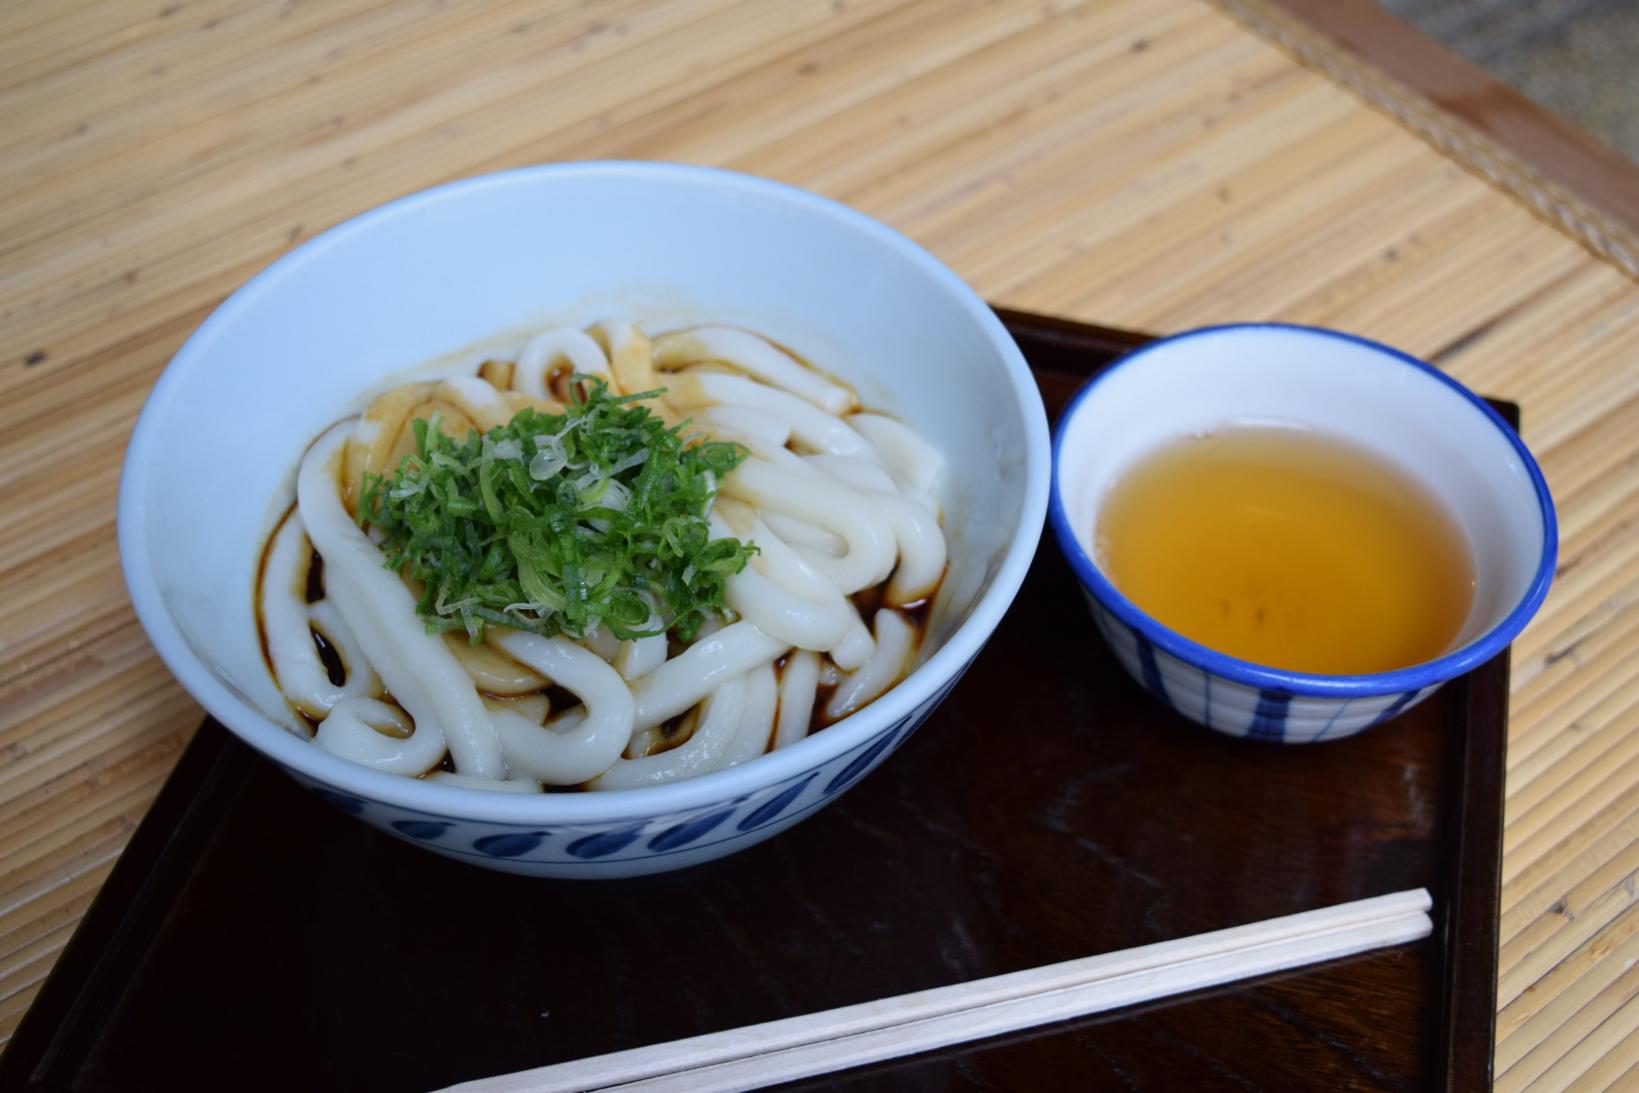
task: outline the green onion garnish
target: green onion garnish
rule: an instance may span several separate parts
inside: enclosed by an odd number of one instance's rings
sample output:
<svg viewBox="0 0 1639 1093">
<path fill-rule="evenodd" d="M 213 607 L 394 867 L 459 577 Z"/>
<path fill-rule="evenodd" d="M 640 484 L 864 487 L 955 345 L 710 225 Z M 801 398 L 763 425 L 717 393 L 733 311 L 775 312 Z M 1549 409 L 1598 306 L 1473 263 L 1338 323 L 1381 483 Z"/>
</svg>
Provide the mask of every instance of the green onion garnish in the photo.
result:
<svg viewBox="0 0 1639 1093">
<path fill-rule="evenodd" d="M 756 548 L 733 538 L 710 539 L 706 515 L 718 482 L 748 454 L 739 444 L 710 441 L 685 443 L 681 425 L 669 428 L 645 407 L 628 405 L 658 392 L 616 396 L 596 377 L 576 376 L 564 414 L 542 414 L 526 407 L 504 426 L 456 442 L 439 431 L 437 417 L 413 422 L 417 452 L 404 458 L 390 478 L 366 474 L 360 494 L 359 523 L 381 529 L 387 568 L 402 572 L 425 588 L 417 607 L 430 632 L 464 630 L 477 643 L 490 623 L 552 636 L 586 637 L 601 621 L 621 640 L 673 631 L 680 640 L 692 640 L 707 616 L 725 616 L 724 579 L 742 569 Z"/>
</svg>

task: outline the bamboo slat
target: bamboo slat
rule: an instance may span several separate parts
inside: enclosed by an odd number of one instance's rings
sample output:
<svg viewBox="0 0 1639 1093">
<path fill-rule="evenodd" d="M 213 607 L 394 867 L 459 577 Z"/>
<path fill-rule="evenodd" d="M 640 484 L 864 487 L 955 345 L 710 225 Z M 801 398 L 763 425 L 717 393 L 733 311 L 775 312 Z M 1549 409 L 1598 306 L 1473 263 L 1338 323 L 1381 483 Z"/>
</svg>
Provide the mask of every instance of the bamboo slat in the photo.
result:
<svg viewBox="0 0 1639 1093">
<path fill-rule="evenodd" d="M 1639 287 L 1612 263 L 1629 241 L 1602 220 L 1603 241 L 1578 237 L 1573 194 L 1534 212 L 1524 173 L 1442 130 L 1443 120 L 1248 0 L 1227 3 L 1246 23 L 1201 0 L 630 0 L 283 4 L 200 0 L 136 7 L 107 0 L 28 0 L 0 7 L 0 451 L 0 977 L 0 1039 L 9 1034 L 201 716 L 152 654 L 125 601 L 113 540 L 113 507 L 124 440 L 154 376 L 214 305 L 268 261 L 335 222 L 402 193 L 467 173 L 547 160 L 626 156 L 716 163 L 793 182 L 844 200 L 918 238 L 994 301 L 1108 324 L 1164 330 L 1232 319 L 1271 318 L 1347 327 L 1429 357 L 1475 388 L 1523 403 L 1524 428 L 1561 506 L 1560 577 L 1539 618 L 1516 644 L 1508 772 L 1496 1058 L 1500 1088 L 1616 1088 L 1639 1073 L 1639 683 Z"/>
<path fill-rule="evenodd" d="M 1639 1002 L 1630 999 L 1619 1012 L 1563 1058 L 1545 1077 L 1550 1081 L 1563 1081 L 1562 1087 L 1574 1093 L 1590 1093 L 1610 1089 L 1630 1089 L 1639 1084 L 1639 1062 L 1623 1070 L 1629 1053 L 1617 1049 L 1625 1042 L 1631 1039 L 1639 1028 Z M 1563 1074 L 1557 1073 L 1563 1064 L 1576 1064 L 1574 1069 L 1568 1067 Z"/>
</svg>

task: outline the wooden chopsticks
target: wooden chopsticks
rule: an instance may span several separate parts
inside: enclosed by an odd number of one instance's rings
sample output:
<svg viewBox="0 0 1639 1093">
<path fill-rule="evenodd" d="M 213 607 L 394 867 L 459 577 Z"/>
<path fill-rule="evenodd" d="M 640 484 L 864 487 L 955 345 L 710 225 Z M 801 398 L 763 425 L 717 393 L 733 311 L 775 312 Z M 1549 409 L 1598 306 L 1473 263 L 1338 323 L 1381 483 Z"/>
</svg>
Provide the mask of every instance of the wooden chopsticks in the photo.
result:
<svg viewBox="0 0 1639 1093">
<path fill-rule="evenodd" d="M 1416 889 L 1192 936 L 860 1004 L 463 1083 L 449 1088 L 464 1093 L 563 1093 L 574 1090 L 741 1090 L 853 1067 L 1420 939 L 1431 933 L 1430 897 L 1426 889 Z"/>
</svg>

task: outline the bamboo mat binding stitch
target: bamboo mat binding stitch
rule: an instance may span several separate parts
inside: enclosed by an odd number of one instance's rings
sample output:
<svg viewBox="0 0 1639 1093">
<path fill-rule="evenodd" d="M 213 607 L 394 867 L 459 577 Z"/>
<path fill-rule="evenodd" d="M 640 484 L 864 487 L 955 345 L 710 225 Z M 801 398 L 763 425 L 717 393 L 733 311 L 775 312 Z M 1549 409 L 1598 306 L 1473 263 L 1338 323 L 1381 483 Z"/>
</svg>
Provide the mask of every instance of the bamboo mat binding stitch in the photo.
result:
<svg viewBox="0 0 1639 1093">
<path fill-rule="evenodd" d="M 1299 19 L 1275 8 L 1269 0 L 1214 0 L 1251 31 L 1280 48 L 1299 63 L 1332 79 L 1455 161 L 1533 211 L 1540 218 L 1633 277 L 1639 278 L 1639 235 L 1584 202 L 1463 121 L 1449 115 L 1418 94 L 1335 44 Z"/>
</svg>

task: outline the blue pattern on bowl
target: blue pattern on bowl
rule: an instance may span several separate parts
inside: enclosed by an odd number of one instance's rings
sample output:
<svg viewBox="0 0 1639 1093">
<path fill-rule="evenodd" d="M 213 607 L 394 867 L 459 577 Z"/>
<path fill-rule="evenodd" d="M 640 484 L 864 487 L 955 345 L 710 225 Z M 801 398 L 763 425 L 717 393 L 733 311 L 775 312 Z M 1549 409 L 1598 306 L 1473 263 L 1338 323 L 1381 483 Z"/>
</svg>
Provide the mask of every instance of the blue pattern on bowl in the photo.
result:
<svg viewBox="0 0 1639 1093">
<path fill-rule="evenodd" d="M 590 860 L 607 857 L 618 852 L 638 839 L 641 833 L 641 828 L 633 827 L 620 830 L 601 832 L 574 840 L 567 845 L 566 852 L 576 858 L 584 860 Z"/>
<path fill-rule="evenodd" d="M 547 833 L 542 831 L 522 833 L 511 833 L 485 836 L 477 839 L 472 844 L 474 849 L 492 857 L 505 858 L 514 858 L 528 853 L 540 846 Z"/>
<path fill-rule="evenodd" d="M 824 789 L 826 795 L 836 794 L 858 779 L 893 742 L 894 735 L 891 731 L 881 735 L 878 739 L 855 758 L 838 774 L 827 783 Z"/>
<path fill-rule="evenodd" d="M 318 796 L 329 804 L 343 811 L 356 816 L 362 815 L 366 809 L 365 802 L 357 798 L 326 788 L 310 784 L 309 788 Z"/>
<path fill-rule="evenodd" d="M 965 667 L 908 714 L 840 754 L 780 782 L 684 812 L 637 816 L 602 823 L 547 827 L 472 820 L 423 812 L 341 794 L 288 767 L 286 772 L 322 798 L 391 835 L 447 857 L 514 872 L 557 877 L 617 877 L 662 871 L 718 857 L 769 838 L 833 801 L 879 765 L 920 726 L 960 679 Z"/>
<path fill-rule="evenodd" d="M 749 813 L 736 824 L 736 828 L 741 831 L 749 831 L 761 826 L 779 816 L 802 792 L 817 775 L 809 774 L 783 790 L 771 800 L 761 805 Z"/>
<path fill-rule="evenodd" d="M 412 838 L 423 840 L 435 839 L 443 835 L 452 825 L 446 821 L 410 820 L 396 820 L 390 825 L 397 831 Z"/>
<path fill-rule="evenodd" d="M 728 819 L 733 813 L 733 808 L 712 813 L 704 817 L 671 827 L 650 839 L 647 845 L 650 850 L 663 852 L 685 846 L 695 842 Z"/>
</svg>

